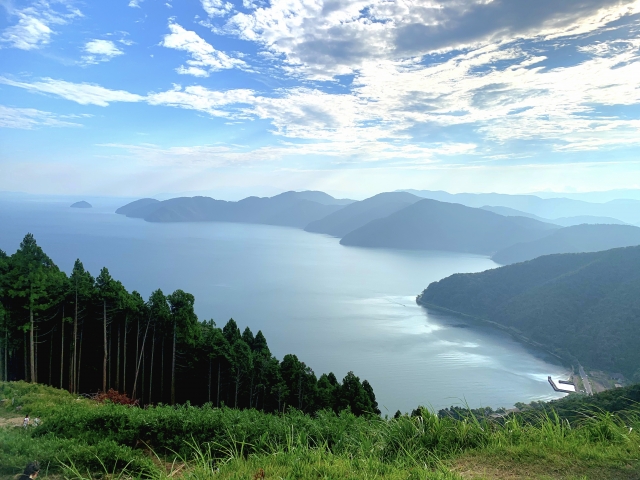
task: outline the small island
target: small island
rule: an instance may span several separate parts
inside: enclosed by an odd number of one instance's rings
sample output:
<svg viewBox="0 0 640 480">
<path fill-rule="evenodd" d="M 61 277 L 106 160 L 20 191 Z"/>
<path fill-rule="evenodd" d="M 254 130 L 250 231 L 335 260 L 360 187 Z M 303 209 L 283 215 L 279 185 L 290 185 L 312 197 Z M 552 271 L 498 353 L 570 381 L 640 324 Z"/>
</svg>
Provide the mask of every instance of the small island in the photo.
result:
<svg viewBox="0 0 640 480">
<path fill-rule="evenodd" d="M 71 205 L 71 208 L 92 208 L 92 205 L 89 203 L 85 201 L 78 201 L 80 202 L 76 202 Z"/>
</svg>

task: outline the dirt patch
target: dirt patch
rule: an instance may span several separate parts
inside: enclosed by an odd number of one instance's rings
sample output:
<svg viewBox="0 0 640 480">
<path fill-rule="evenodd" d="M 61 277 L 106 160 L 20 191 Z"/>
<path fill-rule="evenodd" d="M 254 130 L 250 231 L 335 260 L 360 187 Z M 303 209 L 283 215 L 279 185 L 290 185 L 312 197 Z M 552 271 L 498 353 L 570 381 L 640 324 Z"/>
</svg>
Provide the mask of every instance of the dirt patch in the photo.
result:
<svg viewBox="0 0 640 480">
<path fill-rule="evenodd" d="M 15 416 L 17 417 L 0 417 L 0 428 L 11 427 L 18 427 L 22 426 L 22 425 L 24 418 L 20 416 Z"/>
<path fill-rule="evenodd" d="M 630 465 L 616 469 L 609 468 L 573 466 L 569 468 L 559 468 L 552 465 L 526 464 L 508 460 L 488 459 L 476 457 L 458 459 L 451 468 L 465 479 L 474 480 L 494 479 L 499 480 L 524 480 L 528 479 L 551 480 L 560 480 L 589 479 L 600 480 L 604 479 L 611 480 L 640 480 L 640 464 Z"/>
</svg>

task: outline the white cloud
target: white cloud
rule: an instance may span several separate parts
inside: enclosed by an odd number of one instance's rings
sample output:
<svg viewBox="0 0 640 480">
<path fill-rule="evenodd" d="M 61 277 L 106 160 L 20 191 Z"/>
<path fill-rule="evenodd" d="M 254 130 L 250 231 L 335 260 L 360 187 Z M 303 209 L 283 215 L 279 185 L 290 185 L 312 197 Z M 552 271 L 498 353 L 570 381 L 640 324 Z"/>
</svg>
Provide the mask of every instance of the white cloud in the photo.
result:
<svg viewBox="0 0 640 480">
<path fill-rule="evenodd" d="M 226 2 L 222 0 L 200 0 L 203 8 L 209 17 L 222 16 L 226 15 L 232 10 L 233 6 L 230 2 Z"/>
<path fill-rule="evenodd" d="M 240 89 L 224 91 L 216 91 L 207 89 L 201 86 L 191 86 L 187 87 L 183 90 L 180 86 L 175 86 L 174 89 L 163 92 L 149 94 L 146 98 L 147 102 L 153 105 L 165 105 L 200 111 L 204 112 L 213 116 L 228 117 L 242 116 L 242 105 L 247 106 L 254 103 L 255 99 L 253 91 L 246 89 Z"/>
<path fill-rule="evenodd" d="M 22 14 L 18 14 L 20 18 L 17 24 L 8 28 L 4 31 L 0 40 L 4 43 L 8 43 L 12 47 L 24 50 L 29 50 L 38 48 L 49 43 L 52 31 L 43 21 L 37 18 Z"/>
<path fill-rule="evenodd" d="M 49 78 L 45 78 L 40 81 L 31 83 L 17 81 L 4 77 L 0 77 L 0 83 L 41 93 L 46 93 L 58 96 L 71 101 L 84 105 L 108 106 L 112 102 L 136 102 L 143 101 L 145 97 L 120 90 L 111 90 L 94 84 L 84 83 L 73 83 Z"/>
<path fill-rule="evenodd" d="M 124 52 L 117 47 L 113 41 L 98 39 L 93 39 L 86 43 L 83 49 L 86 54 L 82 57 L 84 64 L 94 64 L 108 61 L 117 56 L 124 54 Z"/>
<path fill-rule="evenodd" d="M 11 47 L 26 50 L 38 49 L 50 43 L 51 36 L 55 33 L 51 25 L 64 25 L 76 17 L 83 16 L 80 11 L 71 7 L 63 2 L 59 2 L 64 7 L 64 11 L 55 10 L 54 5 L 59 6 L 56 1 L 53 5 L 45 0 L 40 0 L 32 3 L 29 7 L 21 9 L 14 9 L 11 4 L 3 4 L 10 16 L 18 19 L 17 23 L 5 29 L 0 36 L 0 48 L 3 44 Z"/>
<path fill-rule="evenodd" d="M 128 4 L 129 7 L 134 8 L 141 8 L 140 5 L 144 0 L 130 0 Z"/>
<path fill-rule="evenodd" d="M 522 39 L 546 39 L 592 32 L 623 16 L 640 12 L 640 0 L 584 0 L 578 3 L 565 1 L 541 0 L 534 2 L 519 2 L 511 0 L 445 0 L 436 3 L 431 0 L 414 0 L 398 2 L 383 0 L 273 0 L 268 7 L 257 8 L 248 13 L 237 12 L 228 20 L 227 29 L 241 38 L 255 42 L 273 53 L 284 56 L 288 73 L 315 79 L 330 79 L 335 76 L 357 72 L 364 63 L 376 60 L 397 61 L 430 53 L 470 48 Z"/>
<path fill-rule="evenodd" d="M 0 128 L 33 129 L 40 126 L 57 127 L 79 127 L 83 125 L 68 121 L 72 116 L 57 115 L 53 113 L 30 108 L 16 108 L 0 105 Z"/>
<path fill-rule="evenodd" d="M 231 57 L 223 52 L 217 50 L 193 31 L 188 31 L 181 26 L 173 22 L 169 24 L 170 34 L 165 35 L 161 44 L 164 47 L 188 52 L 192 58 L 186 62 L 188 66 L 181 66 L 176 71 L 181 74 L 188 74 L 200 77 L 206 77 L 212 72 L 226 69 L 246 67 L 246 63 L 239 59 Z"/>
<path fill-rule="evenodd" d="M 351 141 L 342 143 L 332 143 L 316 142 L 295 144 L 287 143 L 256 148 L 239 145 L 210 145 L 198 146 L 162 147 L 152 144 L 102 144 L 101 146 L 127 151 L 126 156 L 151 165 L 198 166 L 215 167 L 242 164 L 276 162 L 292 158 L 301 158 L 314 156 L 325 157 L 334 157 L 336 161 L 347 162 L 351 161 L 370 162 L 385 160 L 409 159 L 412 164 L 428 165 L 434 163 L 434 158 L 440 155 L 452 155 L 472 152 L 476 145 L 468 144 L 417 146 L 405 146 L 401 152 L 387 148 L 383 143 L 361 141 L 356 138 Z"/>
</svg>

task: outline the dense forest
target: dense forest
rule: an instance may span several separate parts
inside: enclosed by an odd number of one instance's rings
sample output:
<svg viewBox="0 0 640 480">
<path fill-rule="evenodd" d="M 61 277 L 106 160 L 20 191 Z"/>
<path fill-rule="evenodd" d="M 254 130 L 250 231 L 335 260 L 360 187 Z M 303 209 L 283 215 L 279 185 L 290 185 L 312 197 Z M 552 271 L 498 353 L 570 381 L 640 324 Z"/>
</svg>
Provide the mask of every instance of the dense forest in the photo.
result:
<svg viewBox="0 0 640 480">
<path fill-rule="evenodd" d="M 612 372 L 619 372 L 640 382 L 640 351 L 637 346 L 640 332 L 640 247 L 627 247 L 592 253 L 547 255 L 530 261 L 472 274 L 456 274 L 429 285 L 417 299 L 418 303 L 426 307 L 445 309 L 492 322 L 506 328 L 518 336 L 523 336 L 566 358 L 575 364 L 579 362 L 585 366 Z"/>
<path fill-rule="evenodd" d="M 137 291 L 129 292 L 103 268 L 95 279 L 77 259 L 69 276 L 59 269 L 37 244 L 32 234 L 27 234 L 14 254 L 9 256 L 0 249 L 0 381 L 23 380 L 51 385 L 76 394 L 113 390 L 126 393 L 141 404 L 178 403 L 225 405 L 237 408 L 253 408 L 269 412 L 283 411 L 291 406 L 307 413 L 329 408 L 337 412 L 348 408 L 355 414 L 380 413 L 370 384 L 349 372 L 340 383 L 332 372 L 317 377 L 312 369 L 294 355 L 285 355 L 281 362 L 272 355 L 261 330 L 254 335 L 247 326 L 242 333 L 233 318 L 220 329 L 213 320 L 199 321 L 194 311 L 194 296 L 179 289 L 168 295 L 157 289 L 145 300 Z"/>
</svg>

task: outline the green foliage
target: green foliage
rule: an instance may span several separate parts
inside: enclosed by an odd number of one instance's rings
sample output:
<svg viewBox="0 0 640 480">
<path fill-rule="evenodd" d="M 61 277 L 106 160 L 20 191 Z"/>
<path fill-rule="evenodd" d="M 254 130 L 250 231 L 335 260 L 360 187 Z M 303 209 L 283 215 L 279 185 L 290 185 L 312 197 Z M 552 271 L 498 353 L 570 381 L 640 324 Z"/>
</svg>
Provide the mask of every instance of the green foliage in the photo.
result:
<svg viewBox="0 0 640 480">
<path fill-rule="evenodd" d="M 470 458 L 499 459 L 499 464 L 511 463 L 519 473 L 542 464 L 553 467 L 549 471 L 564 471 L 568 468 L 604 470 L 612 474 L 592 478 L 632 478 L 640 472 L 640 409 L 633 407 L 624 415 L 594 410 L 573 425 L 551 411 L 540 411 L 526 421 L 518 415 L 510 415 L 497 421 L 476 416 L 469 410 L 458 419 L 439 416 L 424 408 L 417 408 L 411 416 L 403 415 L 387 420 L 376 417 L 357 416 L 347 411 L 340 414 L 325 410 L 312 416 L 294 409 L 279 415 L 252 410 L 185 406 L 175 407 L 164 406 L 141 408 L 82 400 L 50 388 L 17 382 L 0 384 L 0 393 L 20 398 L 25 409 L 45 412 L 42 426 L 25 431 L 20 428 L 0 430 L 0 473 L 16 474 L 27 462 L 36 458 L 53 473 L 62 472 L 67 478 L 88 479 L 97 475 L 118 476 L 143 476 L 160 480 L 178 475 L 188 478 L 250 478 L 262 469 L 268 478 L 351 478 L 388 478 L 459 479 L 452 469 L 459 461 Z"/>
<path fill-rule="evenodd" d="M 179 289 L 167 295 L 157 288 L 146 302 L 138 292 L 129 292 L 103 267 L 95 280 L 77 259 L 68 279 L 36 243 L 32 235 L 28 233 L 15 255 L 0 254 L 0 380 L 30 380 L 45 381 L 74 393 L 114 390 L 125 393 L 142 405 L 189 402 L 196 405 L 210 403 L 216 406 L 227 405 L 239 408 L 254 408 L 270 412 L 282 412 L 291 407 L 310 413 L 322 409 L 341 410 L 349 407 L 356 414 L 379 414 L 372 387 L 366 382 L 348 387 L 358 391 L 341 397 L 338 381 L 327 385 L 321 396 L 314 371 L 295 356 L 288 356 L 280 363 L 271 353 L 263 333 L 259 331 L 255 336 L 248 326 L 242 331 L 232 318 L 220 329 L 213 320 L 200 322 L 195 313 L 195 297 L 191 294 Z"/>
<path fill-rule="evenodd" d="M 552 255 L 540 257 L 534 260 L 474 274 L 457 274 L 431 284 L 418 298 L 418 303 L 428 307 L 440 308 L 499 324 L 518 336 L 523 336 L 572 361 L 578 361 L 588 367 L 623 373 L 631 379 L 640 365 L 640 351 L 637 347 L 640 328 L 640 247 L 629 247 L 593 253 Z"/>
</svg>

